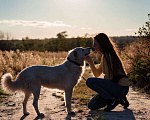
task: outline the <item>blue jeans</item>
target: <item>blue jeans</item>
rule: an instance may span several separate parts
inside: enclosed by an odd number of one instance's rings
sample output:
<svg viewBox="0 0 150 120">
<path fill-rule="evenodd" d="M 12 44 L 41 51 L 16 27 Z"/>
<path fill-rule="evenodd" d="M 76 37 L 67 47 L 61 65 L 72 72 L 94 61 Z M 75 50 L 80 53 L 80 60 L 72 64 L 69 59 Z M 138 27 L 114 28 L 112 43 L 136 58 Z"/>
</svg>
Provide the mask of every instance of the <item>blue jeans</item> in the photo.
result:
<svg viewBox="0 0 150 120">
<path fill-rule="evenodd" d="M 88 108 L 93 109 L 98 109 L 103 107 L 107 105 L 108 104 L 108 100 L 111 99 L 113 100 L 114 99 L 122 98 L 126 96 L 128 92 L 129 88 L 128 86 L 122 86 L 113 82 L 112 81 L 100 78 L 88 78 L 86 82 L 87 86 L 98 93 L 99 94 L 97 94 L 90 100 L 88 104 Z"/>
</svg>

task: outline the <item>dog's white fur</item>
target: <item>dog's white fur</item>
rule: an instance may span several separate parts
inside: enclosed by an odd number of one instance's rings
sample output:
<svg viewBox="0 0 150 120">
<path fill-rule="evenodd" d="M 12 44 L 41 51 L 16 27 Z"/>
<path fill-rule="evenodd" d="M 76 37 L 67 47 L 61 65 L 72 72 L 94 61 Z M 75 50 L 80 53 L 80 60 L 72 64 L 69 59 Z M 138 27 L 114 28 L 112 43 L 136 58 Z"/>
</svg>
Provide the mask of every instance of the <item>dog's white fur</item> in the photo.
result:
<svg viewBox="0 0 150 120">
<path fill-rule="evenodd" d="M 34 97 L 33 104 L 33 105 L 38 116 L 39 115 L 44 115 L 44 114 L 39 112 L 38 107 L 38 101 L 40 93 L 41 87 L 41 85 L 48 88 L 55 88 L 66 91 L 65 92 L 65 101 L 67 108 L 67 112 L 69 113 L 73 112 L 71 110 L 71 99 L 74 86 L 76 85 L 81 76 L 83 72 L 84 60 L 85 56 L 90 53 L 90 49 L 88 48 L 76 48 L 72 50 L 71 50 L 68 55 L 69 59 L 76 62 L 80 64 L 82 66 L 79 66 L 71 62 L 66 59 L 63 64 L 61 64 L 57 66 L 52 67 L 46 66 L 37 66 L 37 65 L 29 67 L 25 69 L 20 72 L 16 79 L 16 81 L 12 81 L 12 75 L 9 73 L 6 74 L 2 76 L 1 84 L 3 89 L 8 92 L 12 92 L 19 91 L 19 90 L 24 92 L 25 96 L 23 103 L 23 113 L 25 114 L 29 114 L 27 111 L 26 106 L 28 99 L 30 96 L 32 92 Z"/>
</svg>

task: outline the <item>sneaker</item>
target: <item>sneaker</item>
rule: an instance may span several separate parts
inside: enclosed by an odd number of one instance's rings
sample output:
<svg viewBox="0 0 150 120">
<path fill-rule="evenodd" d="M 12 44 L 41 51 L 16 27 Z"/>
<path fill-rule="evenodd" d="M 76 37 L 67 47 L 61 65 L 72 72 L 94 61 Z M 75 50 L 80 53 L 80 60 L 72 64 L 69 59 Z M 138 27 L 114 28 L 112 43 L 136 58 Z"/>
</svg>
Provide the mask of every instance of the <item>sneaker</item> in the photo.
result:
<svg viewBox="0 0 150 120">
<path fill-rule="evenodd" d="M 126 96 L 120 99 L 120 104 L 125 108 L 123 109 L 127 109 L 128 106 L 129 108 L 129 103 L 126 97 Z"/>
<path fill-rule="evenodd" d="M 116 100 L 110 100 L 112 101 L 108 104 L 107 108 L 104 109 L 104 111 L 109 112 L 112 110 L 120 103 L 118 99 L 114 99 Z"/>
</svg>

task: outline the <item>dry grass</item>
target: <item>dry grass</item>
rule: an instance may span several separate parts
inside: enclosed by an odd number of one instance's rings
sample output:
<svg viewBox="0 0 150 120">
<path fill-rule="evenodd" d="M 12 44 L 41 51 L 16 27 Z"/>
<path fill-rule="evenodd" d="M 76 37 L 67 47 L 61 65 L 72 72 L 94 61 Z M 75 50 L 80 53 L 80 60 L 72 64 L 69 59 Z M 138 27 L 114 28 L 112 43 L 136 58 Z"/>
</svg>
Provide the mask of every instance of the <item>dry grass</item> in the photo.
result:
<svg viewBox="0 0 150 120">
<path fill-rule="evenodd" d="M 14 76 L 16 76 L 19 72 L 25 68 L 30 66 L 33 65 L 44 65 L 53 66 L 59 64 L 60 64 L 66 59 L 67 53 L 68 52 L 40 52 L 34 51 L 20 52 L 18 49 L 16 52 L 12 51 L 0 51 L 0 77 L 4 74 L 9 72 L 10 73 Z"/>
</svg>

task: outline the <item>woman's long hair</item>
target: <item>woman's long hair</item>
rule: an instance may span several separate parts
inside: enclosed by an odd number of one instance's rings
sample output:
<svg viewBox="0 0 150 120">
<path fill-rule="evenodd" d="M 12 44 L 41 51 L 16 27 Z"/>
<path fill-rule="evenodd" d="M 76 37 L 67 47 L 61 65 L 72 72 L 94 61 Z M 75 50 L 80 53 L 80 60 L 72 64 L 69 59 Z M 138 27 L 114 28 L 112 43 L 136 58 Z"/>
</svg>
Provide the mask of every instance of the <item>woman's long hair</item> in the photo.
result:
<svg viewBox="0 0 150 120">
<path fill-rule="evenodd" d="M 113 42 L 109 39 L 107 35 L 103 33 L 100 33 L 94 37 L 94 41 L 95 39 L 98 43 L 100 47 L 102 54 L 103 52 L 104 57 L 106 60 L 109 71 L 109 74 L 116 75 L 120 75 L 120 71 L 125 74 L 125 71 L 124 70 L 121 62 L 119 56 L 118 56 L 116 51 L 115 50 L 115 46 L 113 46 Z M 111 60 L 110 58 L 111 55 Z"/>
</svg>

